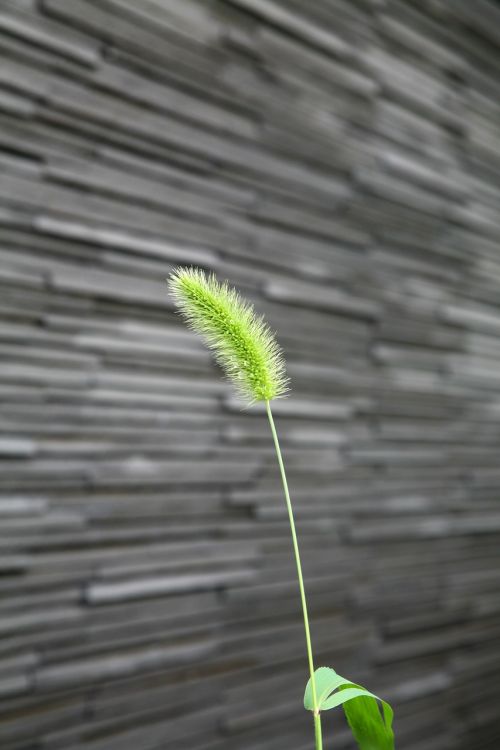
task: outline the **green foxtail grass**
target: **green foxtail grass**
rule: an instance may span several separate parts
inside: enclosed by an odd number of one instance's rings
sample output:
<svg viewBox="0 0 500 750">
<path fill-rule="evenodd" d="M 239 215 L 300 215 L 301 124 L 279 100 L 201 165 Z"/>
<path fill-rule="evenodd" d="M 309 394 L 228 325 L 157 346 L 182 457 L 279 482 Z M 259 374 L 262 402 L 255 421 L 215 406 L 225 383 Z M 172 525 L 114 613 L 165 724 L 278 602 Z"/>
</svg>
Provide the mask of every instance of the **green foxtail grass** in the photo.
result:
<svg viewBox="0 0 500 750">
<path fill-rule="evenodd" d="M 288 381 L 285 372 L 285 363 L 281 350 L 268 326 L 263 319 L 255 314 L 253 307 L 246 302 L 226 283 L 219 283 L 214 275 L 207 276 L 201 270 L 180 268 L 172 273 L 169 282 L 170 290 L 175 301 L 190 327 L 201 336 L 213 351 L 217 360 L 242 397 L 249 402 L 260 401 L 270 401 L 286 393 Z"/>
<path fill-rule="evenodd" d="M 289 519 L 304 623 L 307 657 L 310 676 L 305 690 L 304 707 L 313 713 L 316 750 L 322 750 L 321 712 L 342 705 L 347 719 L 360 750 L 394 750 L 394 736 L 392 730 L 392 710 L 389 705 L 361 687 L 339 676 L 333 669 L 324 667 L 315 670 L 306 597 L 298 542 L 292 506 L 281 449 L 271 409 L 271 401 L 287 394 L 288 388 L 284 357 L 272 331 L 262 317 L 257 315 L 253 307 L 225 282 L 219 282 L 213 274 L 207 276 L 202 270 L 191 268 L 177 268 L 168 279 L 169 289 L 182 315 L 191 329 L 201 335 L 225 373 L 247 403 L 264 402 L 278 462 Z"/>
</svg>

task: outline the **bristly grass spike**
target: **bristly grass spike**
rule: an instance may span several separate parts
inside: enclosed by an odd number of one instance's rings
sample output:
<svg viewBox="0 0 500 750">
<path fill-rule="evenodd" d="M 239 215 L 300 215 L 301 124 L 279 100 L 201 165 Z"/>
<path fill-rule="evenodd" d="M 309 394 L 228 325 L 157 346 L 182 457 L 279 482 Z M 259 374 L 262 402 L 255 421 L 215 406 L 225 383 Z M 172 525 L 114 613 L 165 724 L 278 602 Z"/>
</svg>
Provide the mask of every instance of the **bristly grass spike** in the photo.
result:
<svg viewBox="0 0 500 750">
<path fill-rule="evenodd" d="M 243 300 L 238 293 L 225 282 L 219 282 L 213 274 L 207 275 L 201 270 L 193 268 L 178 268 L 169 277 L 169 288 L 174 299 L 191 329 L 202 336 L 206 343 L 213 351 L 216 359 L 243 398 L 250 403 L 257 401 L 270 401 L 284 395 L 288 389 L 284 358 L 274 335 L 264 319 L 256 314 L 252 305 Z"/>
</svg>

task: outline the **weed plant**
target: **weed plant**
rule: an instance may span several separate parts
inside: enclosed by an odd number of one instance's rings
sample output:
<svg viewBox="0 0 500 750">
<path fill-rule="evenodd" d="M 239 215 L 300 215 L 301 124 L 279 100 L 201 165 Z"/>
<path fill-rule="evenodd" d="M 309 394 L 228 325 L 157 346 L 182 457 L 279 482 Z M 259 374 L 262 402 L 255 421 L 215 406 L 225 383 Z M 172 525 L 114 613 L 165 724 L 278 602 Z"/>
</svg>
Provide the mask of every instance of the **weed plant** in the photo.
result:
<svg viewBox="0 0 500 750">
<path fill-rule="evenodd" d="M 191 268 L 178 268 L 170 276 L 168 282 L 170 291 L 179 310 L 190 328 L 201 337 L 213 352 L 217 361 L 242 398 L 248 403 L 264 402 L 277 458 L 289 520 L 303 616 L 309 676 L 304 697 L 304 706 L 313 716 L 316 750 L 323 749 L 321 715 L 325 711 L 342 706 L 351 730 L 360 750 L 394 750 L 394 736 L 392 728 L 393 713 L 389 704 L 355 683 L 340 676 L 330 667 L 321 667 L 315 670 L 306 596 L 294 516 L 282 454 L 270 402 L 287 394 L 289 386 L 283 354 L 271 330 L 263 317 L 257 315 L 253 307 L 225 282 L 219 282 L 214 275 L 206 275 L 202 270 Z"/>
</svg>

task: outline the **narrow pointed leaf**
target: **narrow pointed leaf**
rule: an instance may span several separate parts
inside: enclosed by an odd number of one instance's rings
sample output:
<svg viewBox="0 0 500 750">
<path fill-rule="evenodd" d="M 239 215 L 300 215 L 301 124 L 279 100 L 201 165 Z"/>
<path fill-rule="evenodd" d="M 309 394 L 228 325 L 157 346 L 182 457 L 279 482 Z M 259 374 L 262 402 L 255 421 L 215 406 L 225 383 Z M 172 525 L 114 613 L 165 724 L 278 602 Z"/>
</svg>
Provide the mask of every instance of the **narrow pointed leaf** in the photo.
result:
<svg viewBox="0 0 500 750">
<path fill-rule="evenodd" d="M 342 705 L 349 725 L 360 750 L 394 750 L 394 736 L 392 728 L 393 712 L 391 707 L 385 701 L 381 701 L 383 716 L 382 715 L 376 697 L 369 694 L 359 696 L 353 700 L 349 700 Z M 341 689 L 340 694 L 348 691 Z"/>
<path fill-rule="evenodd" d="M 322 711 L 326 711 L 344 704 L 344 703 L 358 697 L 365 696 L 375 698 L 373 695 L 364 689 L 352 686 L 348 688 L 342 689 L 332 695 L 323 702 L 321 709 Z"/>
<path fill-rule="evenodd" d="M 360 750 L 394 750 L 394 736 L 392 728 L 393 712 L 390 705 L 362 687 L 338 675 L 333 669 L 322 667 L 315 671 L 315 682 L 319 711 L 326 711 L 342 705 L 343 709 L 352 732 Z M 309 710 L 314 710 L 312 695 L 311 679 L 309 680 L 305 690 L 304 705 Z"/>
<path fill-rule="evenodd" d="M 324 700 L 337 688 L 346 682 L 343 677 L 337 674 L 332 668 L 326 667 L 322 667 L 315 670 L 314 676 L 315 678 L 316 693 L 318 702 L 318 707 L 321 709 Z M 314 710 L 314 706 L 311 682 L 309 678 L 304 697 L 304 705 L 307 710 Z"/>
</svg>

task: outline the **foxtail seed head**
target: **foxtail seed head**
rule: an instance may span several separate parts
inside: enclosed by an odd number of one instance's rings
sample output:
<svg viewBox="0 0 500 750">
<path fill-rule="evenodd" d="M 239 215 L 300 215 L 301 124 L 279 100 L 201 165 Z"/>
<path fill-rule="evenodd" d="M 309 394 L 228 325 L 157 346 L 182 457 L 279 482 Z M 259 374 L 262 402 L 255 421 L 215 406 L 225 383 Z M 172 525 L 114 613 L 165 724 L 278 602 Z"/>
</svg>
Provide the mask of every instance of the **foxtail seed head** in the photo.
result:
<svg viewBox="0 0 500 750">
<path fill-rule="evenodd" d="M 180 311 L 191 329 L 202 336 L 205 342 L 214 352 L 216 359 L 243 398 L 249 402 L 266 401 L 282 396 L 287 392 L 288 379 L 286 375 L 284 358 L 272 332 L 264 319 L 256 314 L 252 305 L 243 300 L 236 291 L 225 282 L 219 282 L 213 274 L 207 276 L 202 270 L 191 268 L 177 268 L 168 279 L 169 289 Z"/>
</svg>

